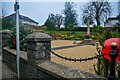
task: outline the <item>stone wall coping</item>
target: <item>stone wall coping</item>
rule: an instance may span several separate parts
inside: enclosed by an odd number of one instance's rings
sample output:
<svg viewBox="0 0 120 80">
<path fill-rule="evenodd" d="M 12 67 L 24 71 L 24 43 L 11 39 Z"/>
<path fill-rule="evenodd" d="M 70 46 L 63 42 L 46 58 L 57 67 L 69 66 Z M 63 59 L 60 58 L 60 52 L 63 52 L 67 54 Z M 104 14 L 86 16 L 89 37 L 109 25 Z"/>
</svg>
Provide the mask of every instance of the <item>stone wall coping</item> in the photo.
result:
<svg viewBox="0 0 120 80">
<path fill-rule="evenodd" d="M 41 41 L 51 41 L 52 39 L 53 38 L 49 35 L 45 33 L 36 32 L 31 34 L 30 34 L 26 37 L 26 41 L 30 41 L 34 42 Z"/>
<path fill-rule="evenodd" d="M 27 52 L 21 51 L 20 52 L 20 57 L 26 61 L 27 62 L 28 61 L 27 58 Z M 15 49 L 11 49 L 7 47 L 2 48 L 5 50 L 8 50 L 6 51 L 12 54 L 12 55 L 16 55 L 16 50 Z"/>
<path fill-rule="evenodd" d="M 38 64 L 38 68 L 43 71 L 47 72 L 49 74 L 55 76 L 53 77 L 58 77 L 62 78 L 60 77 L 69 79 L 74 78 L 78 79 L 83 78 L 93 78 L 100 79 L 100 78 L 104 80 L 106 80 L 106 78 L 93 74 L 91 74 L 87 72 L 75 69 L 74 69 L 70 67 L 59 64 L 49 61 L 45 61 L 42 63 Z"/>
<path fill-rule="evenodd" d="M 0 33 L 5 34 L 10 34 L 12 32 L 9 30 L 1 30 Z"/>
</svg>

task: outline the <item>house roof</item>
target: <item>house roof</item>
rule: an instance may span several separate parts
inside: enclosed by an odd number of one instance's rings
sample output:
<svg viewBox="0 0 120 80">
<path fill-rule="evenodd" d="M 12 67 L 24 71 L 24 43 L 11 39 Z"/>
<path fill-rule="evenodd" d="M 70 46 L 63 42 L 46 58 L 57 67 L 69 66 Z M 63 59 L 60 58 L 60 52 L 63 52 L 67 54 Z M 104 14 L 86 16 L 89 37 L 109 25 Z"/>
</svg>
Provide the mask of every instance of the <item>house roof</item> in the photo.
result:
<svg viewBox="0 0 120 80">
<path fill-rule="evenodd" d="M 19 15 L 19 19 L 30 22 L 38 24 L 39 23 L 33 20 L 28 17 L 21 15 Z M 11 18 L 15 20 L 15 13 L 14 13 L 10 15 L 5 17 L 6 18 Z"/>
<path fill-rule="evenodd" d="M 107 19 L 109 20 L 120 20 L 120 14 L 116 17 L 111 17 Z"/>
</svg>

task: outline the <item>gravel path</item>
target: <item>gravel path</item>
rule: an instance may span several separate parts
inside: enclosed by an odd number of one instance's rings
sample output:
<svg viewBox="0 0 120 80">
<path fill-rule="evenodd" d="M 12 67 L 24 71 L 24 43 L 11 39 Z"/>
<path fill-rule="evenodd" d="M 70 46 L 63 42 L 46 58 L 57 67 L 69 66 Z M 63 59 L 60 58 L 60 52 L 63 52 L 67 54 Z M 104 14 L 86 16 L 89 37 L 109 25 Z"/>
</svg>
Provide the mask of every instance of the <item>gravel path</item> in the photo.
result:
<svg viewBox="0 0 120 80">
<path fill-rule="evenodd" d="M 53 51 L 56 53 L 60 55 L 65 57 L 80 58 L 84 58 L 88 57 L 95 56 L 95 54 L 98 54 L 95 46 L 89 45 L 82 45 L 84 46 L 80 46 L 65 48 L 60 49 Z M 51 59 L 52 61 L 60 64 L 72 67 L 76 69 L 84 70 L 85 71 L 89 72 L 93 74 L 95 74 L 94 67 L 93 69 L 94 64 L 98 63 L 97 62 L 97 59 L 84 62 L 72 62 L 61 59 L 57 57 L 52 54 L 51 57 L 52 55 Z M 77 44 L 73 44 L 73 41 L 67 40 L 54 40 L 56 41 L 52 41 L 52 47 L 53 49 L 57 47 L 68 46 L 74 46 Z M 80 42 L 79 40 L 78 42 Z"/>
</svg>

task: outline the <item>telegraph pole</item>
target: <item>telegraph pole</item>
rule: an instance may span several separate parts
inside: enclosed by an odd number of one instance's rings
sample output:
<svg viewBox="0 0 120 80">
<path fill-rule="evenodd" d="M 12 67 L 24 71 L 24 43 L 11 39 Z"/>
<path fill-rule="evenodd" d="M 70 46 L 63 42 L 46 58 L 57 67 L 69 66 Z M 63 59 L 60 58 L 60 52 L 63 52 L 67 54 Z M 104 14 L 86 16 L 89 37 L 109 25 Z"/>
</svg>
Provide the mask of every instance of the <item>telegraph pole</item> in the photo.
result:
<svg viewBox="0 0 120 80">
<path fill-rule="evenodd" d="M 16 11 L 16 47 L 17 61 L 17 75 L 19 79 L 20 77 L 20 52 L 19 39 L 19 1 L 17 0 L 15 2 L 14 9 L 15 13 Z"/>
</svg>

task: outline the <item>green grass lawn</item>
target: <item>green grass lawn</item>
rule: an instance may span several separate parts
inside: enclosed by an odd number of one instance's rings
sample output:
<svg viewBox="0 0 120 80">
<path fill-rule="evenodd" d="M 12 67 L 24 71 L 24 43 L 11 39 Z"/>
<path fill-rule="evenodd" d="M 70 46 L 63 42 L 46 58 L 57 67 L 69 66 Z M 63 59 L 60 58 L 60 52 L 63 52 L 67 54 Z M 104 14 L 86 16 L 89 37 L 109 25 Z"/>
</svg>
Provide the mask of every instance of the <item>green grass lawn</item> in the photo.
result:
<svg viewBox="0 0 120 80">
<path fill-rule="evenodd" d="M 72 34 L 77 35 L 84 35 L 82 36 L 86 35 L 86 32 L 74 31 L 76 32 L 70 31 L 46 31 L 46 33 L 51 35 L 55 33 L 60 33 L 62 35 L 69 34 L 74 35 Z"/>
<path fill-rule="evenodd" d="M 80 39 L 81 40 L 82 38 L 82 41 L 85 37 L 87 33 L 86 32 L 74 31 L 75 32 L 71 31 L 48 31 L 44 32 L 50 35 L 52 35 L 56 34 L 62 36 L 63 39 L 67 39 L 70 40 L 68 39 L 73 40 L 75 39 L 78 40 Z M 98 39 L 98 36 L 97 36 L 93 34 L 92 36 L 95 36 L 91 38 L 95 39 Z M 120 32 L 118 32 L 117 35 L 118 38 L 120 38 Z M 105 35 L 104 34 L 100 34 L 101 38 Z M 113 32 L 112 34 L 114 34 Z"/>
<path fill-rule="evenodd" d="M 62 38 L 60 39 L 71 40 L 83 40 L 86 34 L 86 32 L 74 31 L 75 32 L 71 31 L 47 31 L 44 33 L 50 34 L 48 35 L 60 36 Z"/>
</svg>

